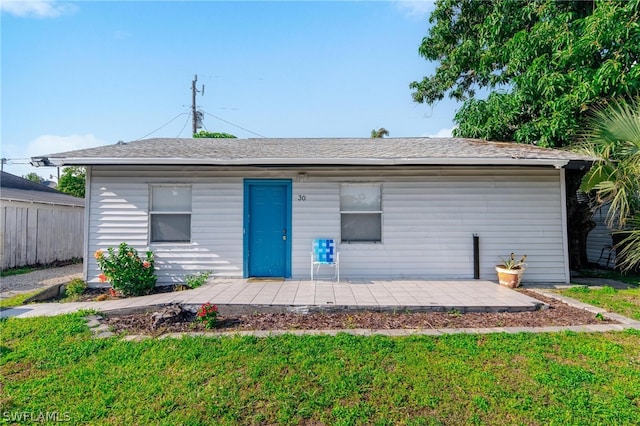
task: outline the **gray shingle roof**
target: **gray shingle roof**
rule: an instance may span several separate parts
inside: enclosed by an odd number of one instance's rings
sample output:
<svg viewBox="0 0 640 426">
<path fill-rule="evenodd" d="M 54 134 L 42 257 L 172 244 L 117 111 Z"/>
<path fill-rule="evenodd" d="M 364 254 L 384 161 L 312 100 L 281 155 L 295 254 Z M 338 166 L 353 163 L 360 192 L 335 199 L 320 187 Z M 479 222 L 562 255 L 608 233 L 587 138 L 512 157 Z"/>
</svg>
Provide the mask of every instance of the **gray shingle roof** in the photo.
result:
<svg viewBox="0 0 640 426">
<path fill-rule="evenodd" d="M 12 188 L 26 190 L 45 192 L 54 193 L 59 193 L 61 192 L 46 185 L 31 181 L 27 179 L 2 171 L 0 173 L 0 186 L 3 190 L 7 188 Z"/>
<path fill-rule="evenodd" d="M 84 206 L 84 199 L 71 196 L 49 187 L 8 173 L 3 171 L 0 175 L 0 199 L 7 201 L 21 201 L 25 202 L 72 206 Z"/>
<path fill-rule="evenodd" d="M 509 164 L 517 163 L 528 164 L 536 163 L 561 166 L 570 160 L 589 161 L 588 157 L 565 151 L 542 148 L 530 145 L 459 138 L 386 138 L 382 139 L 360 138 L 302 138 L 280 139 L 271 138 L 255 139 L 196 139 L 157 138 L 60 153 L 42 157 L 33 157 L 47 159 L 56 165 L 77 164 L 87 165 L 98 164 L 202 164 L 235 165 L 289 164 L 302 165 L 321 164 L 360 165 L 367 164 L 390 165 L 415 164 Z"/>
</svg>

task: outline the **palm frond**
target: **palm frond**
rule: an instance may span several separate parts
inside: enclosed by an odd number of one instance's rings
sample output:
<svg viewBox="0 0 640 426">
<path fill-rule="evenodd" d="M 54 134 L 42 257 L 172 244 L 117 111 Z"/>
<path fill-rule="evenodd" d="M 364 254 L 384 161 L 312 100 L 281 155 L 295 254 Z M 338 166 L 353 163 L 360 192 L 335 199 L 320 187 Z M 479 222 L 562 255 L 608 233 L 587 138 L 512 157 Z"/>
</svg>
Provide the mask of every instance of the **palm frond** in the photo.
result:
<svg viewBox="0 0 640 426">
<path fill-rule="evenodd" d="M 583 134 L 581 142 L 574 147 L 575 151 L 597 158 L 583 179 L 581 190 L 585 192 L 595 191 L 595 199 L 598 204 L 610 204 L 607 220 L 608 225 L 620 229 L 624 228 L 628 219 L 638 213 L 640 208 L 640 98 L 633 102 L 613 102 L 607 106 L 596 109 L 587 120 L 587 131 Z"/>
<path fill-rule="evenodd" d="M 627 236 L 616 246 L 618 258 L 622 260 L 616 265 L 623 271 L 628 271 L 640 267 L 640 216 L 637 216 L 628 220 L 629 230 L 623 232 Z"/>
</svg>

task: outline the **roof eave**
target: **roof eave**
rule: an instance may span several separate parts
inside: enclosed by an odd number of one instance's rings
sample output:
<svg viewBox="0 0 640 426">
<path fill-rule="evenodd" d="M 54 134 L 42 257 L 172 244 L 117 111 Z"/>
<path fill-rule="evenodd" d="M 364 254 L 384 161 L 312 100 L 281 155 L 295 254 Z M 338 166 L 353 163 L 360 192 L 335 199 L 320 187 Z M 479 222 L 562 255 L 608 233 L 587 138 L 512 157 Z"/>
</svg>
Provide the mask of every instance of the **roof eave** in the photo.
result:
<svg viewBox="0 0 640 426">
<path fill-rule="evenodd" d="M 203 165 L 226 166 L 304 165 L 333 165 L 356 166 L 366 165 L 379 166 L 426 165 L 466 165 L 543 166 L 552 166 L 558 169 L 566 166 L 572 160 L 566 159 L 539 159 L 517 158 L 385 158 L 319 158 L 315 159 L 303 158 L 245 158 L 241 159 L 191 158 L 94 158 L 80 157 L 55 158 L 40 157 L 32 159 L 32 163 L 39 163 L 44 166 L 97 165 Z"/>
</svg>

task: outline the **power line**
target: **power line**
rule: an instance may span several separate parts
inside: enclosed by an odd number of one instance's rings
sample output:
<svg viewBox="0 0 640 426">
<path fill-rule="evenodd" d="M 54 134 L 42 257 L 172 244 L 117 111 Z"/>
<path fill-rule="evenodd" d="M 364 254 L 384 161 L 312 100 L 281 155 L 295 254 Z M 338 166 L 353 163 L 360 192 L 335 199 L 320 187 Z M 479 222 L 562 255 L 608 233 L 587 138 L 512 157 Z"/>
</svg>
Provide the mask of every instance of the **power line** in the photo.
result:
<svg viewBox="0 0 640 426">
<path fill-rule="evenodd" d="M 187 115 L 189 116 L 190 115 L 186 112 L 182 112 L 176 116 L 158 128 L 147 134 L 135 140 L 137 141 L 143 139 L 160 130 L 168 125 L 174 121 L 181 116 L 186 114 Z"/>
<path fill-rule="evenodd" d="M 176 138 L 180 137 L 180 136 L 186 127 L 188 123 L 191 116 L 192 115 L 188 114 L 187 119 L 181 130 Z"/>
<path fill-rule="evenodd" d="M 228 121 L 214 115 L 208 112 L 203 110 L 204 113 L 217 119 L 221 121 L 231 125 L 235 127 L 255 135 L 264 138 L 266 138 L 266 136 L 260 134 L 240 126 Z"/>
</svg>

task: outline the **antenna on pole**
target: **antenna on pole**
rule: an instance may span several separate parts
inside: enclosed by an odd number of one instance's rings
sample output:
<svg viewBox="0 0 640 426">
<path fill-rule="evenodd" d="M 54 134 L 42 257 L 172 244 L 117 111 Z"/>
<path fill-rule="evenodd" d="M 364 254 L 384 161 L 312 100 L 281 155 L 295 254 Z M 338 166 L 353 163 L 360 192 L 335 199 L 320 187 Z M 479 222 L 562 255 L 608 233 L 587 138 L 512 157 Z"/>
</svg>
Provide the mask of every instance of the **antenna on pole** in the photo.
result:
<svg viewBox="0 0 640 426">
<path fill-rule="evenodd" d="M 197 75 L 196 73 L 192 82 L 192 135 L 196 134 L 198 129 L 202 128 L 202 122 L 203 116 L 202 112 L 197 110 L 196 99 L 196 93 L 201 93 L 201 95 L 204 95 L 204 83 L 202 86 L 201 90 L 196 89 Z"/>
</svg>

